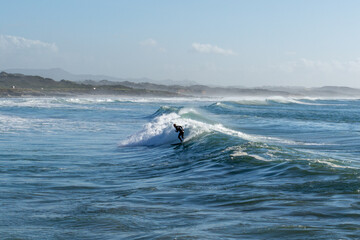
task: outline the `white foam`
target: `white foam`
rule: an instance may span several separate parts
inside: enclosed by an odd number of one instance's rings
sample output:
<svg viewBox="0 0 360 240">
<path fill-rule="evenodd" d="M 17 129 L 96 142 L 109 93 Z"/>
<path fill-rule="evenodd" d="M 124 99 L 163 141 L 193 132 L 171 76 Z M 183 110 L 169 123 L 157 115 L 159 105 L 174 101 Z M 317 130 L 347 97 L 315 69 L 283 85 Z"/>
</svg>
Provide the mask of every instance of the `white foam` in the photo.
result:
<svg viewBox="0 0 360 240">
<path fill-rule="evenodd" d="M 317 163 L 324 164 L 329 166 L 330 167 L 335 168 L 350 169 L 358 169 L 357 167 L 349 166 L 340 165 L 336 163 L 335 163 L 328 159 L 327 161 L 326 159 L 320 160 L 319 159 L 314 161 Z M 310 158 L 309 161 L 312 161 Z"/>
<path fill-rule="evenodd" d="M 193 108 L 182 108 L 176 114 L 175 112 L 158 116 L 144 126 L 142 130 L 129 137 L 127 139 L 120 142 L 120 146 L 156 146 L 165 144 L 178 142 L 177 136 L 172 125 L 175 123 L 184 127 L 185 131 L 185 141 L 188 141 L 202 134 L 216 132 L 235 137 L 252 142 L 259 142 L 280 144 L 293 145 L 324 145 L 317 143 L 305 143 L 286 139 L 250 134 L 228 128 L 207 118 L 207 114 L 202 112 L 203 111 Z"/>
<path fill-rule="evenodd" d="M 176 122 L 181 125 L 182 124 L 179 120 L 180 116 L 175 113 L 165 114 L 155 118 L 152 122 L 146 124 L 141 131 L 131 136 L 125 140 L 120 142 L 119 146 L 152 146 L 161 145 L 166 143 L 170 143 L 175 141 L 177 137 L 176 134 L 170 134 L 174 129 L 172 125 L 175 121 Z"/>
<path fill-rule="evenodd" d="M 8 133 L 16 131 L 21 131 L 28 128 L 31 124 L 28 120 L 23 118 L 10 116 L 4 115 L 0 115 L 0 132 L 4 133 Z"/>
<path fill-rule="evenodd" d="M 257 135 L 248 134 L 238 131 L 233 130 L 225 127 L 221 124 L 217 124 L 213 125 L 213 130 L 232 136 L 239 137 L 239 138 L 253 142 L 268 142 L 286 144 L 293 145 L 297 145 L 301 144 L 301 143 L 290 140 L 272 137 L 261 136 Z"/>
<path fill-rule="evenodd" d="M 65 98 L 64 101 L 70 103 L 82 104 L 107 103 L 111 103 L 116 102 L 116 99 L 109 98 L 105 98 L 99 97 L 101 98 L 96 97 L 93 97 L 89 98 Z"/>
<path fill-rule="evenodd" d="M 265 97 L 259 97 L 245 96 L 243 97 L 225 97 L 220 101 L 229 101 L 242 105 L 269 105 L 271 101 L 272 102 L 275 102 L 283 104 L 294 103 L 294 104 L 305 105 L 323 106 L 332 105 L 340 105 L 338 104 L 322 103 L 318 103 L 314 101 L 321 100 L 336 100 L 336 98 L 332 99 L 324 98 L 300 97 L 302 98 L 292 97 L 275 96 Z M 217 104 L 218 105 L 224 107 L 223 105 Z"/>
<path fill-rule="evenodd" d="M 177 135 L 174 131 L 173 124 L 175 123 L 184 127 L 185 131 L 185 142 L 190 140 L 202 134 L 216 132 L 236 137 L 253 142 L 272 142 L 294 145 L 298 145 L 302 143 L 284 139 L 262 136 L 247 134 L 240 131 L 233 130 L 225 127 L 221 124 L 217 123 L 214 124 L 202 122 L 202 118 L 200 121 L 189 118 L 181 117 L 189 113 L 196 113 L 202 116 L 195 109 L 189 108 L 184 108 L 179 111 L 179 114 L 175 113 L 165 114 L 159 116 L 155 118 L 150 122 L 144 125 L 142 130 L 128 137 L 127 139 L 120 142 L 119 146 L 157 146 L 165 144 L 178 142 Z"/>
<path fill-rule="evenodd" d="M 232 151 L 232 154 L 231 152 L 230 156 L 233 160 L 234 157 L 240 157 L 249 156 L 261 161 L 272 161 L 267 159 L 266 159 L 258 155 L 254 154 L 249 154 L 243 151 L 243 148 L 240 146 L 233 146 L 228 148 L 224 151 Z"/>
<path fill-rule="evenodd" d="M 220 124 L 211 124 L 187 118 L 180 117 L 189 112 L 196 113 L 196 109 L 186 108 L 179 111 L 179 114 L 176 113 L 164 114 L 153 119 L 154 120 L 144 125 L 142 130 L 132 135 L 127 139 L 120 142 L 119 146 L 156 146 L 165 144 L 170 143 L 174 143 L 179 141 L 175 132 L 173 125 L 175 123 L 184 127 L 185 131 L 185 142 L 190 140 L 202 134 L 206 133 L 215 132 L 219 132 L 227 135 L 236 136 L 246 140 L 254 141 L 258 138 L 247 134 L 229 129 Z"/>
</svg>

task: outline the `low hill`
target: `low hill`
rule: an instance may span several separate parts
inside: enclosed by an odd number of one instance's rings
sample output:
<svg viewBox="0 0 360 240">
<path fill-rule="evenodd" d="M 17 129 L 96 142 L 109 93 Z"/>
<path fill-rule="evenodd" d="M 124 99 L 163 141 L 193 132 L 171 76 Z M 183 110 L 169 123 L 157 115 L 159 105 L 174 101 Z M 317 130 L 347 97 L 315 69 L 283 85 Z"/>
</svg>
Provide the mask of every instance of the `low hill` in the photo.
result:
<svg viewBox="0 0 360 240">
<path fill-rule="evenodd" d="M 327 98 L 329 97 L 360 98 L 360 89 L 345 87 L 329 86 L 318 88 L 290 87 L 271 87 L 251 88 L 229 87 L 211 87 L 203 85 L 193 85 L 189 86 L 173 85 L 163 85 L 146 82 L 136 83 L 128 81 L 116 82 L 106 80 L 98 81 L 89 80 L 81 82 L 74 82 L 66 80 L 56 81 L 52 79 L 43 77 L 20 74 L 11 74 L 4 72 L 0 72 L 0 96 L 26 96 L 77 95 L 81 94 L 92 95 L 113 95 L 165 97 L 188 96 L 213 97 L 211 96 L 222 97 L 270 97 L 274 96 L 291 97 L 312 97 L 316 98 L 321 97 Z"/>
<path fill-rule="evenodd" d="M 92 95 L 120 95 L 143 96 L 177 96 L 177 94 L 165 91 L 142 89 L 136 89 L 119 84 L 108 86 L 110 85 L 103 85 L 95 86 L 89 84 L 77 83 L 65 80 L 57 81 L 49 78 L 45 78 L 38 76 L 32 76 L 20 74 L 11 74 L 4 72 L 0 72 L 0 96 L 43 96 L 62 95 L 62 96 L 83 94 Z"/>
<path fill-rule="evenodd" d="M 179 84 L 185 86 L 189 86 L 197 83 L 192 81 L 187 80 L 179 81 L 169 80 L 171 79 L 163 80 L 155 80 L 147 78 L 121 78 L 104 75 L 80 74 L 74 74 L 64 70 L 60 68 L 42 69 L 30 69 L 14 68 L 12 69 L 7 69 L 3 71 L 5 72 L 15 74 L 21 74 L 35 76 L 39 76 L 52 79 L 56 81 L 59 81 L 63 79 L 76 82 L 92 81 L 93 82 L 106 81 L 115 82 L 117 83 L 127 81 L 138 83 L 143 82 L 148 82 L 165 85 L 174 85 Z"/>
</svg>

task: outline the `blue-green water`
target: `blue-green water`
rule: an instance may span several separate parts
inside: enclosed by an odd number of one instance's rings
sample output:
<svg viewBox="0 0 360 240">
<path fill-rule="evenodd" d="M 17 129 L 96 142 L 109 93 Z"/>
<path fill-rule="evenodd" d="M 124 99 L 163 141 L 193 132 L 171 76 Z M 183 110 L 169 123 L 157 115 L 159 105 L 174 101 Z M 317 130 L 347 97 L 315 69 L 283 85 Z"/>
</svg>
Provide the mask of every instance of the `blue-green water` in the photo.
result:
<svg viewBox="0 0 360 240">
<path fill-rule="evenodd" d="M 360 239 L 360 100 L 322 100 L 277 98 L 267 99 L 138 99 L 110 97 L 85 98 L 34 98 L 0 99 L 0 239 Z M 172 123 L 181 124 L 185 129 L 185 143 L 176 147 L 170 144 L 178 142 Z"/>
</svg>

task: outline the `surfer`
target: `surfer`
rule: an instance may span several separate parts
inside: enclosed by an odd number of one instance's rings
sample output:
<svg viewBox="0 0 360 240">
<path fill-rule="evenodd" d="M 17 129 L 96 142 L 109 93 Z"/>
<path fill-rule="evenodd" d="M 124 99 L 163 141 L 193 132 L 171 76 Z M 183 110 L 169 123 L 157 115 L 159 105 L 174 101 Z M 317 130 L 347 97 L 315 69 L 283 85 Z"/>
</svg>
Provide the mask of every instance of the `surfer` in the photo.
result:
<svg viewBox="0 0 360 240">
<path fill-rule="evenodd" d="M 179 138 L 181 142 L 184 140 L 184 131 L 182 127 L 183 126 L 181 126 L 174 124 L 173 125 L 176 130 L 176 132 L 179 132 L 178 138 Z"/>
</svg>

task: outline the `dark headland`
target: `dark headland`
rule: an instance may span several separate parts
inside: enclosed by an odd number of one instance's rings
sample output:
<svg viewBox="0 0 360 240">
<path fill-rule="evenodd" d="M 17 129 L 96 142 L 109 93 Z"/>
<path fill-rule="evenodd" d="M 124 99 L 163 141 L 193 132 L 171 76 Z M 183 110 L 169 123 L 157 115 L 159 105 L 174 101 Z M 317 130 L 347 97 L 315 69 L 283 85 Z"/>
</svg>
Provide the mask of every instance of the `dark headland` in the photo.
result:
<svg viewBox="0 0 360 240">
<path fill-rule="evenodd" d="M 333 97 L 360 98 L 360 89 L 345 87 L 336 87 L 332 86 L 316 88 L 290 87 L 270 87 L 252 88 L 230 87 L 211 87 L 203 85 L 193 85 L 189 86 L 156 84 L 148 82 L 137 83 L 128 81 L 117 82 L 108 80 L 96 81 L 89 80 L 80 82 L 65 80 L 56 81 L 50 78 L 46 78 L 39 76 L 2 72 L 0 74 L 0 97 L 21 97 L 42 96 L 47 97 L 52 96 L 97 95 L 105 95 L 149 97 L 187 97 L 191 96 L 204 97 L 210 97 L 214 96 L 225 97 L 240 97 L 244 96 L 263 97 L 281 96 L 284 97 Z"/>
<path fill-rule="evenodd" d="M 63 96 L 86 95 L 113 95 L 136 96 L 154 96 L 169 97 L 176 96 L 178 94 L 160 90 L 138 89 L 125 86 L 119 83 L 115 85 L 79 83 L 66 80 L 56 81 L 52 79 L 38 76 L 33 76 L 21 74 L 11 74 L 4 72 L 0 72 L 0 97 L 18 97 L 41 96 Z"/>
</svg>

